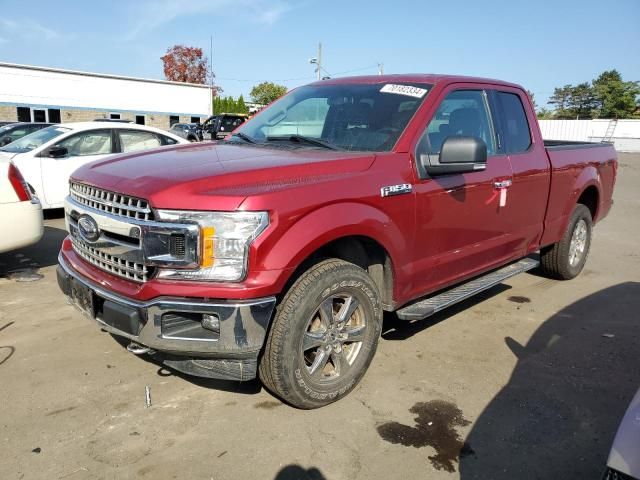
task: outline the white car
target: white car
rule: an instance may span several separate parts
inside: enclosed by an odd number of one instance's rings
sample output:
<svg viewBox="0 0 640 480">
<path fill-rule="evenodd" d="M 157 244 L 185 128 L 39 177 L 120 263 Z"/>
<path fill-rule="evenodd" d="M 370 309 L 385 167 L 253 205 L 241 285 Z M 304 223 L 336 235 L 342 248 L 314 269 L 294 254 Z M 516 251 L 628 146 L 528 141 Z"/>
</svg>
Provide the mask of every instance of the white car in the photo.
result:
<svg viewBox="0 0 640 480">
<path fill-rule="evenodd" d="M 154 128 L 130 123 L 93 121 L 87 122 L 69 123 L 54 125 L 35 132 L 0 148 L 0 158 L 11 160 L 20 170 L 29 184 L 35 191 L 44 209 L 63 207 L 64 200 L 68 193 L 68 184 L 71 173 L 84 164 L 120 153 L 129 153 L 173 144 L 188 144 L 188 141 L 171 133 Z"/>
<path fill-rule="evenodd" d="M 43 215 L 40 203 L 36 197 L 32 195 L 26 182 L 17 167 L 7 159 L 0 158 L 0 233 L 0 253 L 30 245 L 38 241 L 43 236 Z"/>
</svg>

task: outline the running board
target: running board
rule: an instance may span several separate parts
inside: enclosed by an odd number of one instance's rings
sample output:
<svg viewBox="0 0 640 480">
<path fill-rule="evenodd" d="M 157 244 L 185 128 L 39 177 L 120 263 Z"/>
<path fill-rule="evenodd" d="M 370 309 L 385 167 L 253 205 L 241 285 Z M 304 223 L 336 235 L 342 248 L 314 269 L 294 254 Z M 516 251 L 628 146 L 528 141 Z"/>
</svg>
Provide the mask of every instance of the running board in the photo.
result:
<svg viewBox="0 0 640 480">
<path fill-rule="evenodd" d="M 521 260 L 459 285 L 444 292 L 409 305 L 395 312 L 400 320 L 420 320 L 432 315 L 450 306 L 466 299 L 474 295 L 490 288 L 515 275 L 531 270 L 539 265 L 539 261 L 529 258 L 525 258 Z"/>
</svg>

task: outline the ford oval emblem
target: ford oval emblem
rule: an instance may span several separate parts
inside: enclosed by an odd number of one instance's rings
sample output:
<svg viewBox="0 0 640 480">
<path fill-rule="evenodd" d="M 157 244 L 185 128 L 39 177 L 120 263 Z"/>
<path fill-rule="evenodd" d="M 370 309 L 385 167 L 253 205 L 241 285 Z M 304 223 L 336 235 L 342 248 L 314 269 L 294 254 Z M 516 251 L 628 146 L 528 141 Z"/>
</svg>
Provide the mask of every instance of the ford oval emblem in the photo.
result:
<svg viewBox="0 0 640 480">
<path fill-rule="evenodd" d="M 77 222 L 80 235 L 84 240 L 91 243 L 95 242 L 99 239 L 100 235 L 100 231 L 98 226 L 95 220 L 91 217 L 85 214 L 80 216 Z"/>
</svg>

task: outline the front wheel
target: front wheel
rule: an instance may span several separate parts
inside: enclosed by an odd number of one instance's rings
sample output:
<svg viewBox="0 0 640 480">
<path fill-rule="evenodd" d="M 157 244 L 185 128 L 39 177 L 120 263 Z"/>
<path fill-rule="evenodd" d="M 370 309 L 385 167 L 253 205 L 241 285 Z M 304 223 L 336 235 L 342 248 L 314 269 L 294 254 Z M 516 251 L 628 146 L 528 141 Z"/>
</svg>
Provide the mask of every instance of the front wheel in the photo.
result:
<svg viewBox="0 0 640 480">
<path fill-rule="evenodd" d="M 331 403 L 348 394 L 358 383 L 366 371 L 374 355 L 382 325 L 382 310 L 376 285 L 364 270 L 353 264 L 337 259 L 321 261 L 301 275 L 288 291 L 278 307 L 259 367 L 260 378 L 265 386 L 275 394 L 294 406 L 306 409 L 317 408 Z"/>
<path fill-rule="evenodd" d="M 590 210 L 584 205 L 578 204 L 572 213 L 566 232 L 560 241 L 541 250 L 541 264 L 543 272 L 554 279 L 567 280 L 575 278 L 583 269 L 590 249 L 593 225 Z"/>
</svg>

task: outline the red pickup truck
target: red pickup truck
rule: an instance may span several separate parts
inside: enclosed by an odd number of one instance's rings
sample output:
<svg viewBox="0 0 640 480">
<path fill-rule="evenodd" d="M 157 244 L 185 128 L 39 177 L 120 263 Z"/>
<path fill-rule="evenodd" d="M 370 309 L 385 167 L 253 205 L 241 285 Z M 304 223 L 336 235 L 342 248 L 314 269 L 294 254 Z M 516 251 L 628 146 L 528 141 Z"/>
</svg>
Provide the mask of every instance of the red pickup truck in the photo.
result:
<svg viewBox="0 0 640 480">
<path fill-rule="evenodd" d="M 295 89 L 237 129 L 226 142 L 168 147 L 125 155 L 83 166 L 73 174 L 65 210 L 69 234 L 60 251 L 58 274 L 60 287 L 76 306 L 108 332 L 130 339 L 129 351 L 149 355 L 173 369 L 198 376 L 242 380 L 259 377 L 269 390 L 294 406 L 315 409 L 347 395 L 362 378 L 373 357 L 381 331 L 383 311 L 394 311 L 401 320 L 418 320 L 535 266 L 555 279 L 571 279 L 580 273 L 587 259 L 593 225 L 610 211 L 617 167 L 616 153 L 610 144 L 543 141 L 530 100 L 521 86 L 494 80 L 440 75 L 389 75 L 325 80 Z"/>
</svg>

